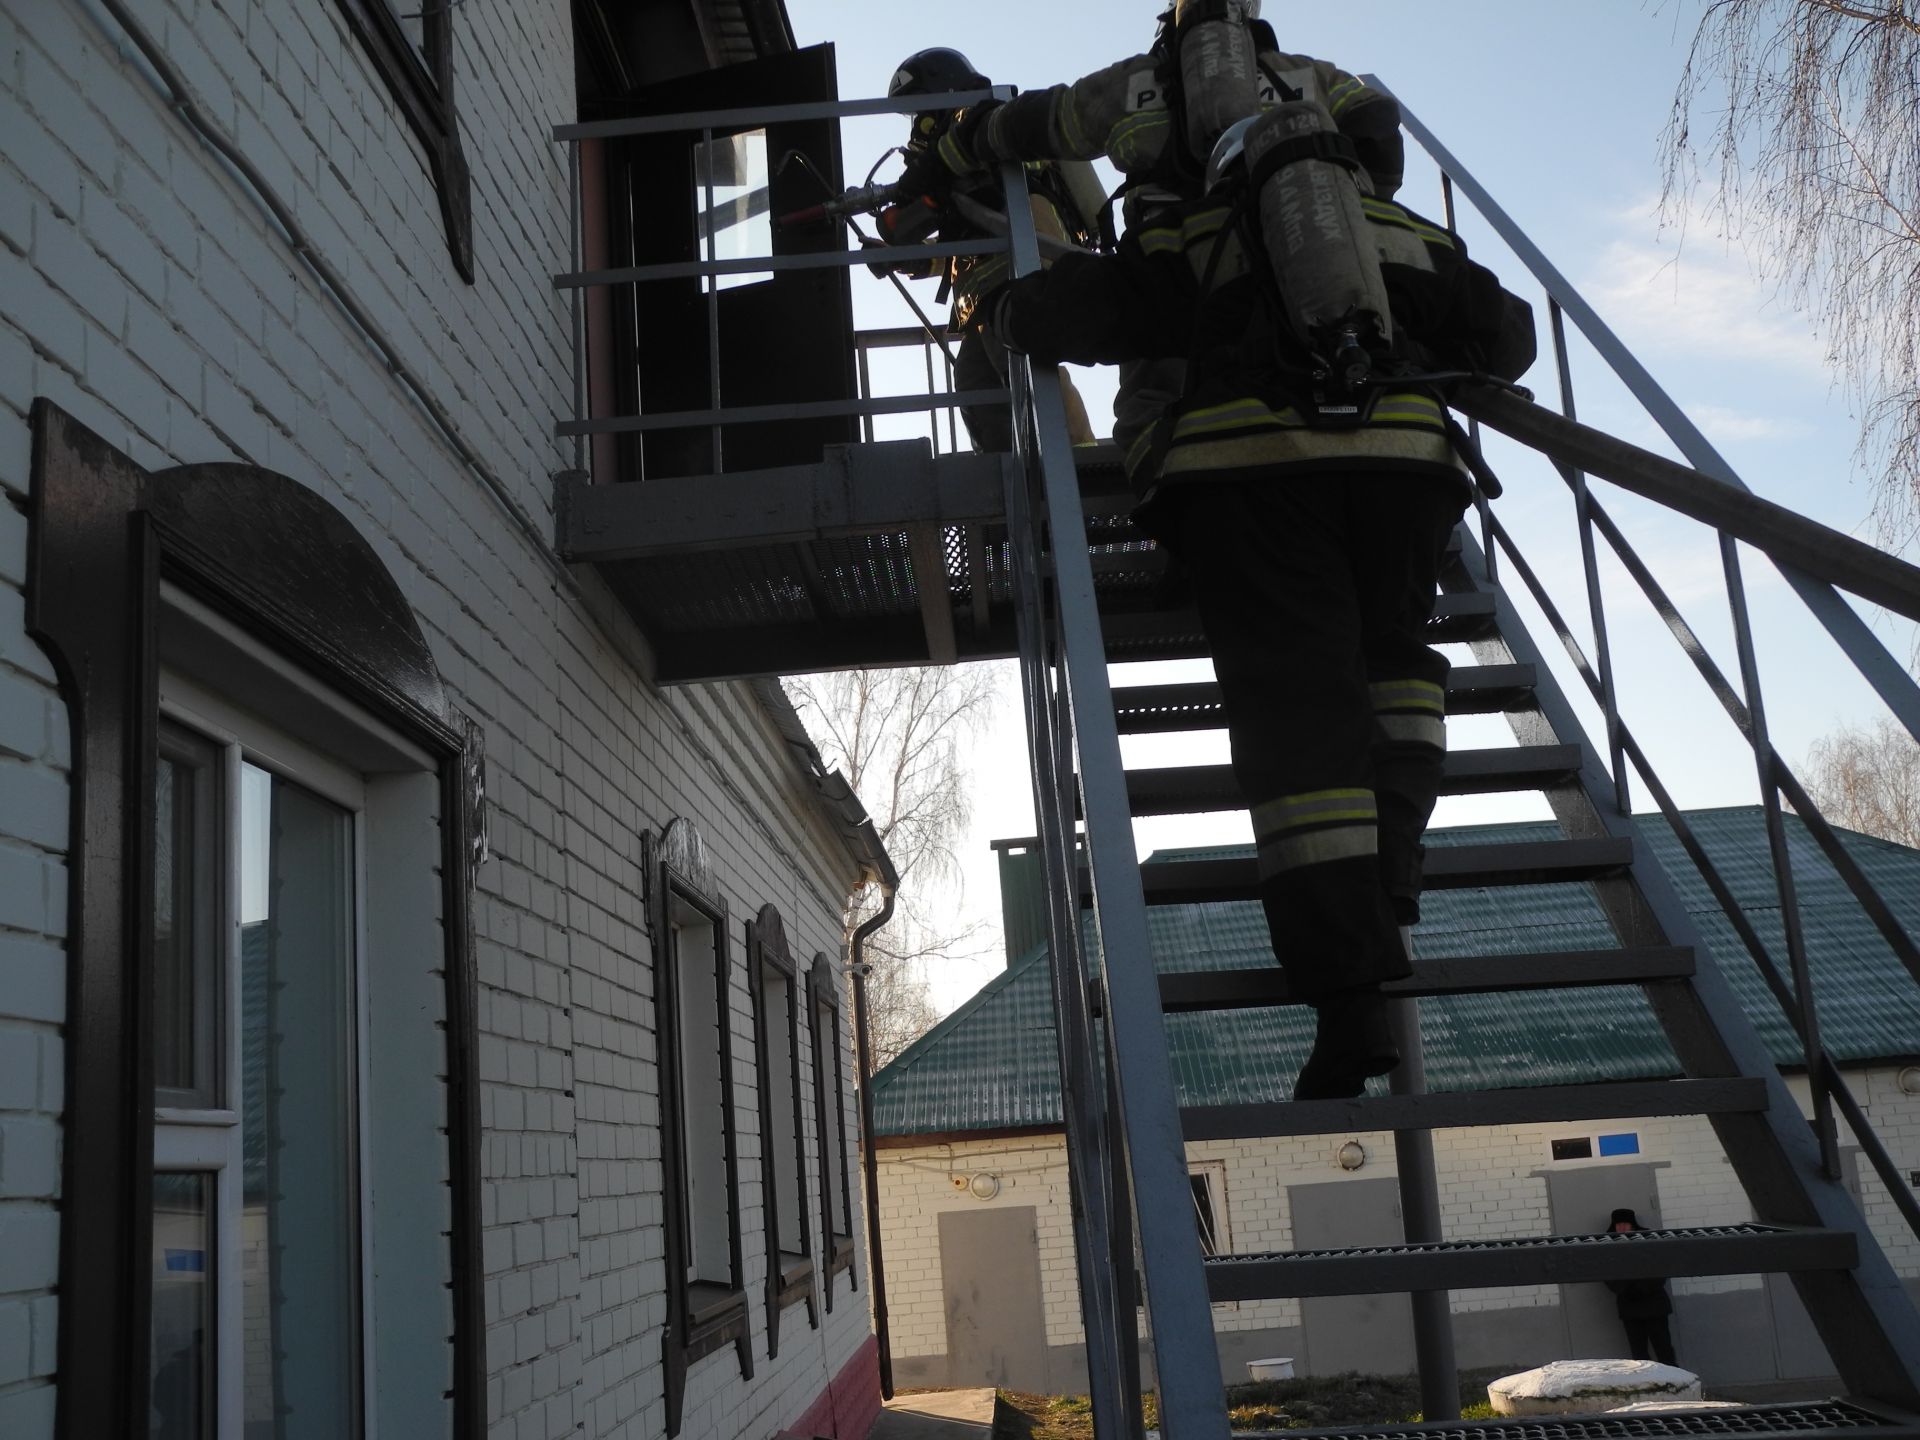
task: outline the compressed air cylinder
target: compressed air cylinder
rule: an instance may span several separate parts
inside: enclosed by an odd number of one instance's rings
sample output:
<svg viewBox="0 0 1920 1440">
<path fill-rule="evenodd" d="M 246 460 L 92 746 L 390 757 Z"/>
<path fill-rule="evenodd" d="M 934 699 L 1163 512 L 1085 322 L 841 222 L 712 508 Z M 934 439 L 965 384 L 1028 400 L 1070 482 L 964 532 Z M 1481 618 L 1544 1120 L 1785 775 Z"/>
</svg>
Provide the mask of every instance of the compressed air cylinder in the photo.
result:
<svg viewBox="0 0 1920 1440">
<path fill-rule="evenodd" d="M 1260 112 L 1260 78 L 1255 39 L 1250 23 L 1259 14 L 1258 0 L 1216 0 L 1211 4 L 1193 6 L 1191 15 L 1183 15 L 1177 30 L 1177 45 L 1189 148 L 1196 159 L 1204 163 L 1217 137 L 1231 124 Z"/>
<path fill-rule="evenodd" d="M 1313 100 L 1281 102 L 1248 130 L 1245 149 L 1249 175 L 1263 175 L 1275 151 L 1286 146 L 1300 156 L 1279 166 L 1265 181 L 1258 198 L 1262 234 L 1290 323 L 1302 340 L 1324 356 L 1339 329 L 1352 328 L 1362 346 L 1383 347 L 1392 337 L 1390 310 L 1376 242 L 1364 212 L 1356 177 L 1346 165 L 1312 154 L 1314 135 L 1338 130 L 1325 108 Z"/>
</svg>

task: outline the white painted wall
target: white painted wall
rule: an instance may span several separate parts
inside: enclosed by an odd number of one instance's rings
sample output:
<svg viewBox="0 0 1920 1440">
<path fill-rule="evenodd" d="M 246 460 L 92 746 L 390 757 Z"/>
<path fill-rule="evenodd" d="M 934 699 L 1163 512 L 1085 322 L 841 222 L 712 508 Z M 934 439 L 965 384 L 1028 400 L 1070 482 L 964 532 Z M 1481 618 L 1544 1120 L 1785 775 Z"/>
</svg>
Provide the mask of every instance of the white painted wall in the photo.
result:
<svg viewBox="0 0 1920 1440">
<path fill-rule="evenodd" d="M 766 902 L 782 908 L 796 955 L 836 950 L 847 867 L 760 708 L 732 686 L 658 692 L 645 681 L 646 644 L 593 577 L 559 572 L 468 472 L 230 173 L 172 113 L 93 0 L 0 0 L 0 693 L 0 1435 L 41 1440 L 52 1428 L 69 748 L 52 669 L 22 629 L 31 400 L 46 395 L 145 466 L 240 460 L 284 472 L 323 495 L 370 538 L 413 604 L 455 700 L 487 729 L 493 852 L 477 900 L 489 1421 L 502 1440 L 661 1435 L 662 1208 L 649 948 L 640 896 L 640 832 L 681 814 L 698 817 L 737 926 Z M 551 475 L 570 462 L 552 427 L 570 404 L 568 317 L 549 280 L 566 262 L 565 158 L 546 136 L 574 107 L 567 0 L 462 6 L 455 15 L 460 126 L 472 172 L 477 285 L 458 281 L 420 150 L 330 0 L 131 0 L 217 123 L 263 171 L 539 531 L 551 534 Z M 755 1298 L 757 1381 L 741 1385 L 729 1354 L 700 1362 L 691 1376 L 683 1433 L 693 1440 L 772 1431 L 808 1405 L 869 1335 L 864 1295 L 841 1303 L 817 1335 L 789 1310 L 779 1364 L 764 1361 L 758 1113 L 751 1087 L 751 1029 L 743 962 L 733 1004 L 747 1281 Z"/>
<path fill-rule="evenodd" d="M 1058 1135 L 881 1149 L 879 1195 L 890 1326 L 895 1357 L 938 1356 L 947 1353 L 938 1234 L 939 1213 L 982 1206 L 1036 1206 L 1049 1344 L 1074 1345 L 1081 1341 L 1064 1142 Z M 1688 1118 L 1436 1132 L 1435 1147 L 1446 1238 L 1460 1240 L 1551 1234 L 1547 1182 L 1538 1172 L 1624 1163 L 1656 1164 L 1663 1224 L 1686 1227 L 1746 1222 L 1752 1213 L 1708 1121 Z M 1289 1185 L 1378 1179 L 1396 1173 L 1391 1134 L 1373 1134 L 1188 1145 L 1190 1163 L 1219 1162 L 1225 1169 L 1223 1245 L 1237 1253 L 1292 1249 Z M 1853 1072 L 1855 1090 L 1902 1170 L 1920 1169 L 1920 1096 L 1900 1093 L 1895 1068 Z M 1862 1195 L 1875 1232 L 1900 1275 L 1920 1278 L 1920 1247 L 1870 1169 L 1863 1176 Z M 1297 1300 L 1226 1303 L 1213 1308 L 1217 1331 L 1262 1330 L 1301 1323 Z M 1616 1160 L 1552 1161 L 1552 1139 L 1625 1131 L 1639 1134 L 1641 1153 Z M 1558 1304 L 1557 1285 L 1454 1292 L 1455 1313 Z M 1676 1295 L 1760 1288 L 1757 1276 L 1686 1279 L 1672 1283 Z M 1342 1171 L 1336 1153 L 1350 1138 L 1360 1141 L 1370 1158 L 1359 1171 Z M 1000 1193 L 990 1201 L 976 1200 L 963 1181 L 982 1172 L 1000 1177 Z M 1804 1109 L 1810 1108 L 1803 1079 L 1789 1080 Z"/>
</svg>

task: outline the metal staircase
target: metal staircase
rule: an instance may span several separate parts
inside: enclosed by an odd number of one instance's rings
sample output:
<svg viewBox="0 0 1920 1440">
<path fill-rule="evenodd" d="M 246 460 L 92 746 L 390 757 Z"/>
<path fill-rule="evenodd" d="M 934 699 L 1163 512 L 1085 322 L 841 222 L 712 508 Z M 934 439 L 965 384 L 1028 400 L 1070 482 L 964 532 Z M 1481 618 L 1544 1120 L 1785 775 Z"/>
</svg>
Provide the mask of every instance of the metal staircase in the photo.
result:
<svg viewBox="0 0 1920 1440">
<path fill-rule="evenodd" d="M 1444 1325 L 1447 1290 L 1641 1277 L 1789 1273 L 1848 1386 L 1850 1403 L 1584 1420 L 1450 1424 L 1451 1350 L 1423 1333 L 1430 1424 L 1391 1433 L 1518 1439 L 1856 1430 L 1920 1437 L 1920 1317 L 1837 1176 L 1835 1115 L 1842 1115 L 1919 1233 L 1920 1208 L 1821 1044 L 1781 814 L 1783 793 L 1920 983 L 1920 954 L 1787 772 L 1769 741 L 1741 575 L 1741 542 L 1770 556 L 1893 711 L 1920 737 L 1920 693 L 1833 587 L 1842 586 L 1920 620 L 1920 572 L 1751 496 L 1567 284 L 1417 120 L 1408 122 L 1445 174 L 1448 204 L 1465 192 L 1547 291 L 1564 417 L 1486 391 L 1461 394 L 1456 407 L 1543 450 L 1575 498 L 1595 654 L 1590 657 L 1484 499 L 1448 559 L 1432 638 L 1473 648 L 1449 684 L 1450 714 L 1506 714 L 1518 747 L 1451 754 L 1447 793 L 1540 792 L 1561 830 L 1553 842 L 1437 848 L 1427 862 L 1428 887 L 1588 883 L 1618 940 L 1611 950 L 1426 960 L 1392 990 L 1411 1010 L 1421 996 L 1588 986 L 1639 986 L 1685 1073 L 1677 1080 L 1454 1094 L 1397 1093 L 1350 1100 L 1181 1110 L 1173 1086 L 1162 1013 L 1287 1004 L 1285 980 L 1274 968 L 1157 976 L 1148 943 L 1147 906 L 1251 898 L 1252 860 L 1137 863 L 1133 818 L 1241 806 L 1224 767 L 1125 770 L 1121 736 L 1221 728 L 1220 695 L 1213 684 L 1111 686 L 1109 664 L 1205 655 L 1194 616 L 1156 608 L 1160 556 L 1131 528 L 1112 450 L 1071 450 L 1058 386 L 1016 363 L 1008 397 L 1017 421 L 1012 458 L 933 454 L 923 442 L 855 445 L 786 469 L 650 480 L 622 475 L 563 476 L 557 508 L 562 553 L 602 568 L 654 643 L 670 682 L 817 668 L 1019 656 L 1040 838 L 1050 881 L 1050 939 L 1088 1367 L 1100 1440 L 1141 1433 L 1139 1303 L 1145 1302 L 1162 1433 L 1184 1440 L 1228 1433 L 1210 1305 L 1221 1301 L 1384 1292 L 1420 1295 L 1425 1333 Z M 1755 1223 L 1633 1234 L 1444 1241 L 1418 1138 L 1436 1129 L 1666 1114 L 1707 1116 L 1751 1201 Z M 1733 901 L 1632 735 L 1616 699 L 1597 556 L 1603 542 L 1620 555 L 1754 749 L 1785 918 L 1784 964 Z M 1410 1199 L 1405 1245 L 1201 1258 L 1182 1144 L 1185 1140 L 1395 1131 Z M 1804 1043 L 1816 1109 L 1810 1126 L 1663 872 L 1638 853 L 1625 799 L 1634 773 L 1708 879 Z M 1742 674 L 1729 682 L 1607 516 L 1581 465 L 1716 529 L 1729 588 Z M 1692 462 L 1677 466 L 1575 425 L 1565 335 L 1571 317 Z M 725 135 L 799 112 L 765 108 L 562 128 L 569 142 L 680 130 Z M 1605 721 L 1596 746 L 1504 585 L 1511 576 L 1532 596 Z M 712 410 L 653 416 L 587 414 L 585 342 L 574 437 L 725 424 L 716 375 Z M 565 288 L 646 284 L 745 267 L 709 255 L 699 262 L 573 273 Z M 926 395 L 797 407 L 811 420 L 939 408 L 954 401 L 931 384 Z M 1019 169 L 1007 169 L 1012 254 L 1022 274 L 1039 263 Z M 806 116 L 947 107 L 957 98 L 805 107 Z"/>
</svg>

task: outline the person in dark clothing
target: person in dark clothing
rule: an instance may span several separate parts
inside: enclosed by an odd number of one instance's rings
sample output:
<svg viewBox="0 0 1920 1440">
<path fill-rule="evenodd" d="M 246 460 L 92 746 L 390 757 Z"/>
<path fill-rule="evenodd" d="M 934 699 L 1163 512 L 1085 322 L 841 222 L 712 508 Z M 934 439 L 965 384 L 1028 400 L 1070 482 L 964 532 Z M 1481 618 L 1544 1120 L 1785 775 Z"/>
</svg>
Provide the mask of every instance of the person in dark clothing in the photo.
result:
<svg viewBox="0 0 1920 1440">
<path fill-rule="evenodd" d="M 1669 1326 L 1673 1307 L 1664 1280 L 1649 1277 L 1606 1281 L 1608 1288 L 1614 1293 L 1617 1311 L 1626 1333 L 1631 1358 L 1638 1360 L 1654 1359 L 1669 1366 L 1677 1364 Z M 1628 1207 L 1613 1210 L 1609 1228 L 1611 1233 L 1632 1233 L 1638 1229 L 1635 1211 Z"/>
<path fill-rule="evenodd" d="M 1320 403 L 1315 367 L 1280 313 L 1272 273 L 1230 172 L 1200 200 L 1172 207 L 1125 238 L 1115 257 L 1065 256 L 1048 273 L 1012 280 L 994 300 L 994 331 L 1036 360 L 1110 364 L 1163 354 L 1186 357 L 1185 386 L 1125 455 L 1140 500 L 1136 521 L 1186 565 L 1225 703 L 1235 777 L 1254 818 L 1261 901 L 1291 993 L 1317 1010 L 1316 1044 L 1294 1087 L 1295 1099 L 1348 1098 L 1399 1062 L 1380 985 L 1412 971 L 1401 927 L 1417 918 L 1421 835 L 1435 801 L 1443 766 L 1446 660 L 1425 643 L 1444 546 L 1471 495 L 1439 399 L 1427 384 L 1385 382 L 1347 406 Z M 1461 368 L 1514 380 L 1533 362 L 1535 341 L 1530 309 L 1467 257 L 1459 237 L 1392 202 L 1367 197 L 1363 208 L 1402 340 L 1393 375 Z"/>
</svg>

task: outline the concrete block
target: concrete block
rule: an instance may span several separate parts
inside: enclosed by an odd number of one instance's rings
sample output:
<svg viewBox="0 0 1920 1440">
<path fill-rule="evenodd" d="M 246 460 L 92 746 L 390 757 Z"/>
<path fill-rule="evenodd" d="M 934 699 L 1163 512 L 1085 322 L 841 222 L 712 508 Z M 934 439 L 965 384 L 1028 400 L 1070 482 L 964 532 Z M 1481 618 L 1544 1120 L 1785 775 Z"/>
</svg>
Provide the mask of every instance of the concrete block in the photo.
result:
<svg viewBox="0 0 1920 1440">
<path fill-rule="evenodd" d="M 36 1110 L 40 1104 L 40 1033 L 23 1025 L 0 1023 L 0 1111 L 26 1112 Z"/>
<path fill-rule="evenodd" d="M 55 1024 L 65 1019 L 65 957 L 59 946 L 31 936 L 0 934 L 0 1015 Z M 0 908 L 19 876 L 5 864 L 12 848 L 0 844 Z"/>
<path fill-rule="evenodd" d="M 32 260 L 44 277 L 111 335 L 118 338 L 123 333 L 126 303 L 124 282 L 72 223 L 52 221 L 44 225 L 36 224 Z"/>
<path fill-rule="evenodd" d="M 32 1335 L 30 1306 L 25 1300 L 0 1302 L 0 1388 L 15 1384 L 32 1377 Z"/>
</svg>

